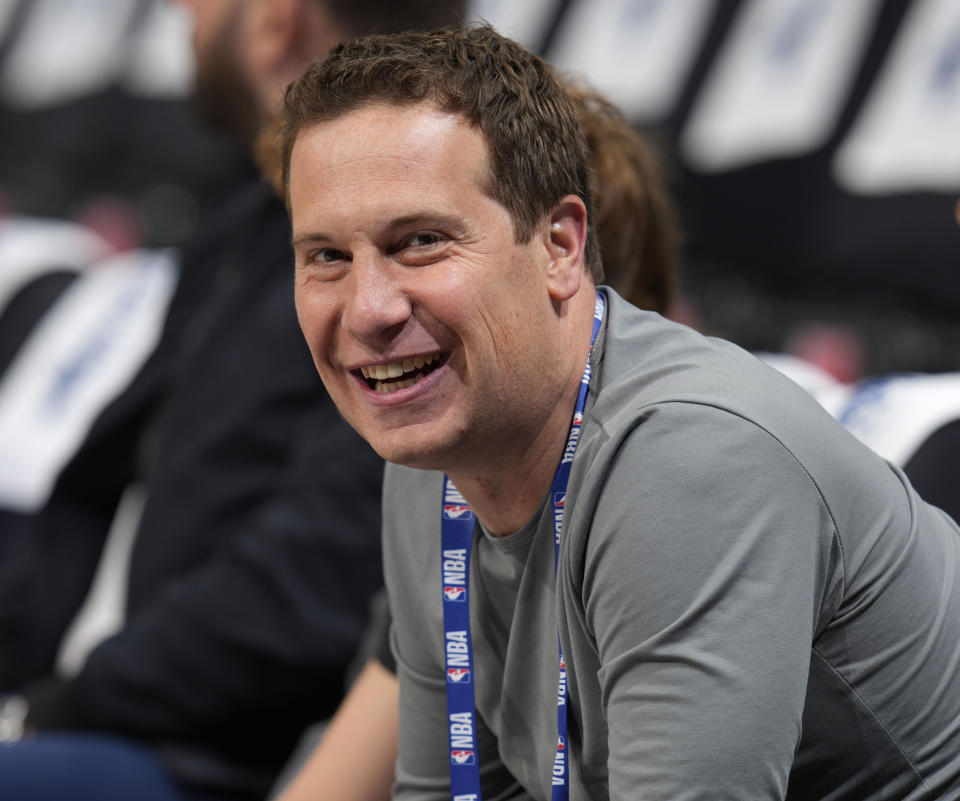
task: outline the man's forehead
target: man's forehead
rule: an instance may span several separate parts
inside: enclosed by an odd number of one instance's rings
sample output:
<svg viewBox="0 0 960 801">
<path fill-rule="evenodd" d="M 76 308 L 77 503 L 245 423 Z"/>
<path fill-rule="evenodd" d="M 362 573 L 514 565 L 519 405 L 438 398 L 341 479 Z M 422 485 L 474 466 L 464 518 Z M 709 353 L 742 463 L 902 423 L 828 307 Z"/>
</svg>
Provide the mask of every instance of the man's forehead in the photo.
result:
<svg viewBox="0 0 960 801">
<path fill-rule="evenodd" d="M 443 111 L 431 104 L 404 105 L 380 103 L 362 106 L 332 120 L 320 122 L 300 132 L 291 155 L 289 186 L 290 209 L 295 231 L 294 238 L 312 238 L 317 229 L 327 233 L 357 225 L 364 227 L 392 228 L 407 225 L 411 219 L 459 218 L 459 228 L 467 224 L 463 220 L 478 211 L 477 198 L 490 199 L 483 187 L 487 150 L 482 138 L 463 116 Z"/>
<path fill-rule="evenodd" d="M 416 179 L 432 174 L 435 180 L 457 179 L 468 175 L 477 180 L 487 162 L 487 149 L 482 136 L 462 115 L 444 111 L 431 104 L 404 105 L 389 103 L 368 103 L 333 119 L 316 123 L 306 128 L 297 136 L 291 156 L 291 189 L 297 182 L 297 178 L 312 174 L 352 172 L 356 180 L 375 178 L 379 175 Z"/>
<path fill-rule="evenodd" d="M 462 114 L 443 110 L 431 102 L 405 103 L 394 103 L 383 101 L 369 101 L 329 120 L 317 123 L 312 129 L 321 136 L 344 137 L 345 143 L 357 148 L 362 147 L 375 148 L 396 145 L 404 141 L 412 142 L 434 140 L 435 145 L 439 140 L 450 138 L 482 138 Z"/>
</svg>

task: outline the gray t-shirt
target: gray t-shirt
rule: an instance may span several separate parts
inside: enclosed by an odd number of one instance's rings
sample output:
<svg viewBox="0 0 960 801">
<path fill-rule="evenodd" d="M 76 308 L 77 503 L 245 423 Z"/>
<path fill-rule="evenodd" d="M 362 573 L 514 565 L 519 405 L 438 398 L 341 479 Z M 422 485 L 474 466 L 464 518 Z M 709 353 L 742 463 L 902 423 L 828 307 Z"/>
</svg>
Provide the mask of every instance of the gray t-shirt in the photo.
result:
<svg viewBox="0 0 960 801">
<path fill-rule="evenodd" d="M 899 472 L 854 439 L 798 387 L 738 348 L 637 310 L 608 290 L 608 313 L 567 496 L 558 579 L 554 578 L 551 508 L 547 505 L 522 531 L 496 539 L 476 528 L 470 576 L 479 752 L 485 799 L 522 797 L 548 800 L 556 739 L 557 630 L 568 662 L 571 799 L 960 799 L 960 531 L 947 516 L 920 500 Z M 443 799 L 449 794 L 440 565 L 441 474 L 390 466 L 385 479 L 385 568 L 394 620 L 392 640 L 402 692 L 396 798 Z"/>
</svg>

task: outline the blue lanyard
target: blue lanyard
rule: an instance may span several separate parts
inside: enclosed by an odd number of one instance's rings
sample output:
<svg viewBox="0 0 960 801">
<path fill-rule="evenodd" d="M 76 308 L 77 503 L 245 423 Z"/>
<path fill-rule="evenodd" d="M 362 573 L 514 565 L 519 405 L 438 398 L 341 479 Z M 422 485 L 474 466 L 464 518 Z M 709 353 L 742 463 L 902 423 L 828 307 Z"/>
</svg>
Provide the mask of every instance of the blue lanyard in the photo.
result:
<svg viewBox="0 0 960 801">
<path fill-rule="evenodd" d="M 469 609 L 469 565 L 475 519 L 473 511 L 448 477 L 444 476 L 441 519 L 442 586 L 451 794 L 452 801 L 481 801 L 479 762 L 477 752 L 475 699 L 473 686 L 474 670 Z M 590 350 L 579 390 L 569 435 L 563 456 L 554 476 L 550 497 L 554 513 L 554 558 L 556 575 L 567 485 L 574 455 L 580 436 L 585 402 L 591 376 L 591 354 L 604 314 L 604 300 L 598 292 L 596 299 Z M 569 794 L 569 760 L 567 748 L 567 691 L 566 666 L 558 633 L 559 678 L 557 694 L 557 741 L 552 774 L 552 801 L 567 801 Z"/>
</svg>

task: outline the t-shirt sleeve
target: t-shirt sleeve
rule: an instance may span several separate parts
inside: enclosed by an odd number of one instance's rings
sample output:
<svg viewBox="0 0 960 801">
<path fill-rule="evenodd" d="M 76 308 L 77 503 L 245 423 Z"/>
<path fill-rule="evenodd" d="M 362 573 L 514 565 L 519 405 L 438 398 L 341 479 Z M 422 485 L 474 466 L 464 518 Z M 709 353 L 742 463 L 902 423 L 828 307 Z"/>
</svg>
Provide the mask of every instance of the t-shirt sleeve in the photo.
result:
<svg viewBox="0 0 960 801">
<path fill-rule="evenodd" d="M 782 799 L 799 737 L 812 644 L 825 586 L 824 573 L 834 539 L 832 520 L 811 477 L 779 441 L 753 423 L 721 410 L 690 403 L 673 403 L 654 408 L 620 443 L 599 490 L 581 565 L 583 612 L 598 652 L 601 702 L 609 731 L 609 797 L 657 799 Z"/>
</svg>

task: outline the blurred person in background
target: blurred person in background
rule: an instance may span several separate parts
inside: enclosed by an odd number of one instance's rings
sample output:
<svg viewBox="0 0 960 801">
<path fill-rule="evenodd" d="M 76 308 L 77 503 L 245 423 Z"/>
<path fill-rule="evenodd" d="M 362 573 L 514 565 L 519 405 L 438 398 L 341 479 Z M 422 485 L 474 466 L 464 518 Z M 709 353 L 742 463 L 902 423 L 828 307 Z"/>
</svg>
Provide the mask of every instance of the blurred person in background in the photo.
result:
<svg viewBox="0 0 960 801">
<path fill-rule="evenodd" d="M 171 248 L 182 245 L 218 204 L 253 175 L 248 155 L 229 137 L 200 124 L 188 109 L 191 57 L 187 12 L 162 0 L 110 0 L 94 3 L 72 3 L 67 0 L 8 0 L 0 9 L 0 560 L 28 519 L 47 499 L 57 474 L 83 439 L 97 413 L 130 381 L 156 344 L 180 268 Z"/>
<path fill-rule="evenodd" d="M 381 461 L 340 419 L 315 373 L 293 311 L 289 223 L 273 190 L 257 180 L 235 195 L 181 251 L 181 275 L 158 346 L 131 384 L 97 417 L 83 444 L 58 477 L 51 495 L 0 569 L 0 687 L 8 693 L 0 707 L 0 788 L 15 799 L 258 799 L 268 788 L 306 725 L 331 714 L 342 696 L 343 674 L 365 626 L 369 598 L 380 585 L 378 529 Z M 341 3 L 322 0 L 218 0 L 194 3 L 198 103 L 248 145 L 269 119 L 286 82 L 338 40 L 371 30 L 428 27 L 460 20 L 460 7 L 450 3 Z"/>
</svg>

